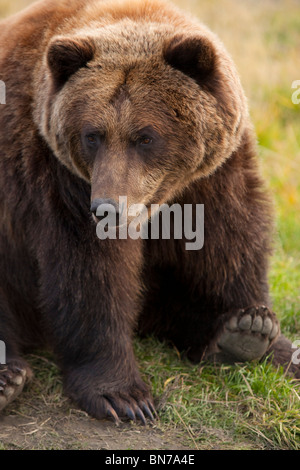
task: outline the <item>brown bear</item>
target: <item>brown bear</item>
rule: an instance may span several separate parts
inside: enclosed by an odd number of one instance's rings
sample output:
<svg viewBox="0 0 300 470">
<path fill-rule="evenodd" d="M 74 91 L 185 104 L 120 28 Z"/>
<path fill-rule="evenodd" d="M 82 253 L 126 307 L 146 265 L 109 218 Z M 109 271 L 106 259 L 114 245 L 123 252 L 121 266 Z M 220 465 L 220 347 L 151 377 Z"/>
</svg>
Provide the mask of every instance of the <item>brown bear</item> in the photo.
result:
<svg viewBox="0 0 300 470">
<path fill-rule="evenodd" d="M 275 314 L 270 309 L 267 276 L 272 234 L 272 208 L 257 167 L 255 141 L 244 95 L 235 67 L 219 39 L 204 26 L 172 5 L 159 0 L 42 0 L 20 13 L 0 23 L 0 77 L 6 88 L 6 104 L 0 107 L 0 208 L 2 221 L 0 231 L 0 339 L 6 346 L 6 363 L 0 369 L 0 409 L 14 399 L 21 391 L 32 371 L 21 355 L 35 348 L 47 347 L 52 350 L 62 371 L 65 391 L 76 404 L 96 418 L 153 419 L 154 407 L 149 389 L 141 379 L 133 352 L 132 339 L 136 331 L 143 335 L 154 334 L 173 343 L 193 360 L 244 361 L 260 358 L 273 349 L 274 362 L 289 362 L 292 351 L 284 337 L 278 343 L 279 327 Z M 186 250 L 186 238 L 99 238 L 96 234 L 99 207 L 105 202 L 120 212 L 119 196 L 126 196 L 129 205 L 142 203 L 147 209 L 154 204 L 205 205 L 204 246 L 197 250 Z"/>
</svg>

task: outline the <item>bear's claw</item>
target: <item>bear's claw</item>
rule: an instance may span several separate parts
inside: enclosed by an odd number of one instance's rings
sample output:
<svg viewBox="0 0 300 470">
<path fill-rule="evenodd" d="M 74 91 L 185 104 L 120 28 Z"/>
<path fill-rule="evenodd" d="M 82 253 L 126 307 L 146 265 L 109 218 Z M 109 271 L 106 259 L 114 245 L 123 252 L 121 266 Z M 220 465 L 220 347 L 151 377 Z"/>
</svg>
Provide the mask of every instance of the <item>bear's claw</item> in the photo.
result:
<svg viewBox="0 0 300 470">
<path fill-rule="evenodd" d="M 106 410 L 107 416 L 112 418 L 116 423 L 120 423 L 120 418 L 127 419 L 134 421 L 140 420 L 143 425 L 146 425 L 146 418 L 148 418 L 152 421 L 154 421 L 154 416 L 156 413 L 153 405 L 148 398 L 147 403 L 145 401 L 137 402 L 129 397 L 120 397 L 104 396 L 103 399 L 106 403 Z"/>
<path fill-rule="evenodd" d="M 108 418 L 113 420 L 118 425 L 122 420 L 139 421 L 146 426 L 147 418 L 154 421 L 157 416 L 151 396 L 144 386 L 140 387 L 137 385 L 131 388 L 131 387 L 125 391 L 111 390 L 107 387 L 107 390 L 105 391 L 95 386 L 92 393 L 77 398 L 74 393 L 68 393 L 71 399 L 89 414 L 97 419 L 104 419 Z"/>
</svg>

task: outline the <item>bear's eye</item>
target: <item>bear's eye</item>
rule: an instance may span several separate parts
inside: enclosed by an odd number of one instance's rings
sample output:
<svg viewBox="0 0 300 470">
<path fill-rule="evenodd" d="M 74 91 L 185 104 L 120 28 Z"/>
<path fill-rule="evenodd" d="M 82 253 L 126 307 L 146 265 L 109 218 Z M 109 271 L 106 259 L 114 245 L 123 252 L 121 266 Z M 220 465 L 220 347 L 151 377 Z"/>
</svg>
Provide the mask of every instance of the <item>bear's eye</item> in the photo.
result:
<svg viewBox="0 0 300 470">
<path fill-rule="evenodd" d="M 151 137 L 145 136 L 140 137 L 137 141 L 138 145 L 142 147 L 146 147 L 150 146 L 153 142 L 153 139 Z"/>
<path fill-rule="evenodd" d="M 98 146 L 100 140 L 98 135 L 94 134 L 87 134 L 85 138 L 88 146 L 92 148 L 94 148 Z"/>
</svg>

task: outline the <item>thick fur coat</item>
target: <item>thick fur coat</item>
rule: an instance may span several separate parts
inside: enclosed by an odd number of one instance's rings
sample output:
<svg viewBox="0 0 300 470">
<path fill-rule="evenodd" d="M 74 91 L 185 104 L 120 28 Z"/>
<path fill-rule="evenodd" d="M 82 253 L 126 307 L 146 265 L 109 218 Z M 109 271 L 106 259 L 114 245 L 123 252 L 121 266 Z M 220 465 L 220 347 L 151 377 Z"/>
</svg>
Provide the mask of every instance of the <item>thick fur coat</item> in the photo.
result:
<svg viewBox="0 0 300 470">
<path fill-rule="evenodd" d="M 253 327 L 249 335 L 265 344 L 258 358 L 272 346 L 279 333 L 278 323 L 270 308 L 267 278 L 268 261 L 271 249 L 272 209 L 258 170 L 254 137 L 242 88 L 233 63 L 218 38 L 203 25 L 168 3 L 158 1 L 43 0 L 0 24 L 0 79 L 6 83 L 6 104 L 0 111 L 0 339 L 6 342 L 9 374 L 3 372 L 2 381 L 13 392 L 4 391 L 0 403 L 3 407 L 20 392 L 30 371 L 21 354 L 36 347 L 49 347 L 55 354 L 63 374 L 66 393 L 80 406 L 95 417 L 151 417 L 154 410 L 150 392 L 141 379 L 132 348 L 133 333 L 154 334 L 173 343 L 195 360 L 219 356 L 226 321 L 244 315 L 256 325 L 265 322 L 259 331 Z M 205 244 L 200 251 L 186 251 L 185 240 L 99 240 L 90 208 L 93 200 L 118 200 L 119 196 L 127 196 L 129 204 L 205 204 Z M 238 339 L 242 330 L 235 329 Z"/>
</svg>

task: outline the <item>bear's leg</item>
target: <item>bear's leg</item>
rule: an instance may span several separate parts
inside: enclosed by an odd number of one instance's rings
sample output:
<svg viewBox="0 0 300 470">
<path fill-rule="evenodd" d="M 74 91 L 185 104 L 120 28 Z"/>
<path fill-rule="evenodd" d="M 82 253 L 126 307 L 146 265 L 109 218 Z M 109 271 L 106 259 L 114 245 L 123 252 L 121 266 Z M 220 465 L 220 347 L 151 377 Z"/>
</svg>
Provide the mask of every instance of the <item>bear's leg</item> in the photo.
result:
<svg viewBox="0 0 300 470">
<path fill-rule="evenodd" d="M 162 339 L 166 339 L 176 346 L 179 350 L 186 351 L 188 356 L 194 363 L 204 359 L 222 362 L 242 362 L 261 358 L 275 341 L 279 334 L 279 323 L 274 313 L 262 302 L 267 300 L 267 296 L 262 292 L 257 295 L 257 299 L 265 297 L 261 302 L 254 303 L 255 296 L 245 288 L 243 294 L 243 286 L 247 286 L 242 276 L 233 283 L 224 283 L 224 288 L 222 294 L 207 295 L 207 288 L 205 280 L 200 280 L 197 286 L 193 286 L 194 276 L 186 282 L 182 269 L 180 273 L 171 268 L 163 269 L 157 267 L 147 272 L 148 289 L 143 310 L 139 320 L 139 333 L 143 336 L 153 334 Z M 199 260 L 199 265 L 203 264 L 203 260 Z M 259 286 L 265 284 L 258 282 Z"/>
<path fill-rule="evenodd" d="M 50 335 L 52 346 L 62 370 L 65 393 L 80 407 L 96 419 L 113 418 L 116 422 L 121 418 L 144 421 L 146 416 L 153 420 L 154 408 L 150 392 L 141 378 L 134 355 L 132 339 L 138 303 L 140 284 L 139 272 L 142 254 L 139 241 L 113 240 L 98 241 L 92 233 L 91 238 L 91 248 L 86 241 L 79 241 L 73 245 L 70 238 L 65 242 L 69 249 L 45 251 L 45 258 L 40 260 L 41 270 L 41 295 L 44 308 L 43 315 L 46 328 Z"/>
<path fill-rule="evenodd" d="M 246 134 L 240 147 L 225 164 L 209 178 L 204 178 L 187 189 L 177 201 L 184 210 L 185 204 L 196 204 L 200 203 L 204 205 L 204 244 L 201 250 L 187 250 L 185 240 L 149 240 L 146 252 L 147 269 L 145 269 L 145 283 L 148 289 L 143 311 L 139 323 L 139 329 L 142 334 L 153 333 L 172 342 L 180 350 L 184 350 L 192 360 L 199 361 L 205 357 L 211 359 L 242 361 L 261 358 L 276 340 L 279 333 L 279 326 L 275 314 L 271 311 L 267 275 L 269 260 L 271 251 L 272 215 L 271 204 L 263 189 L 263 185 L 256 167 L 252 145 Z M 189 221 L 194 230 L 197 221 Z"/>
<path fill-rule="evenodd" d="M 225 316 L 226 320 L 222 322 L 222 324 L 213 340 L 209 343 L 203 359 L 229 363 L 250 361 L 261 358 L 266 352 L 277 337 L 279 333 L 279 323 L 274 313 L 268 308 L 264 306 L 255 306 L 232 312 L 229 316 Z"/>
<path fill-rule="evenodd" d="M 277 353 L 276 342 L 280 332 L 279 323 L 275 314 L 267 305 L 267 295 L 261 292 L 256 297 L 262 301 L 255 302 L 255 296 L 247 288 L 247 284 L 242 276 L 232 284 L 224 282 L 224 288 L 221 296 L 217 291 L 214 295 L 207 295 L 208 290 L 204 280 L 199 280 L 197 287 L 193 285 L 194 277 L 185 282 L 183 270 L 179 273 L 172 268 L 164 269 L 158 267 L 148 271 L 144 281 L 148 283 L 144 306 L 139 320 L 138 331 L 143 336 L 154 334 L 160 339 L 164 339 L 175 345 L 178 350 L 186 352 L 189 359 L 195 362 L 206 360 L 229 363 L 250 361 L 262 358 L 266 352 L 273 350 L 274 358 L 279 357 Z M 264 285 L 264 281 L 257 283 L 258 287 Z M 289 347 L 290 357 L 292 351 Z"/>
</svg>

